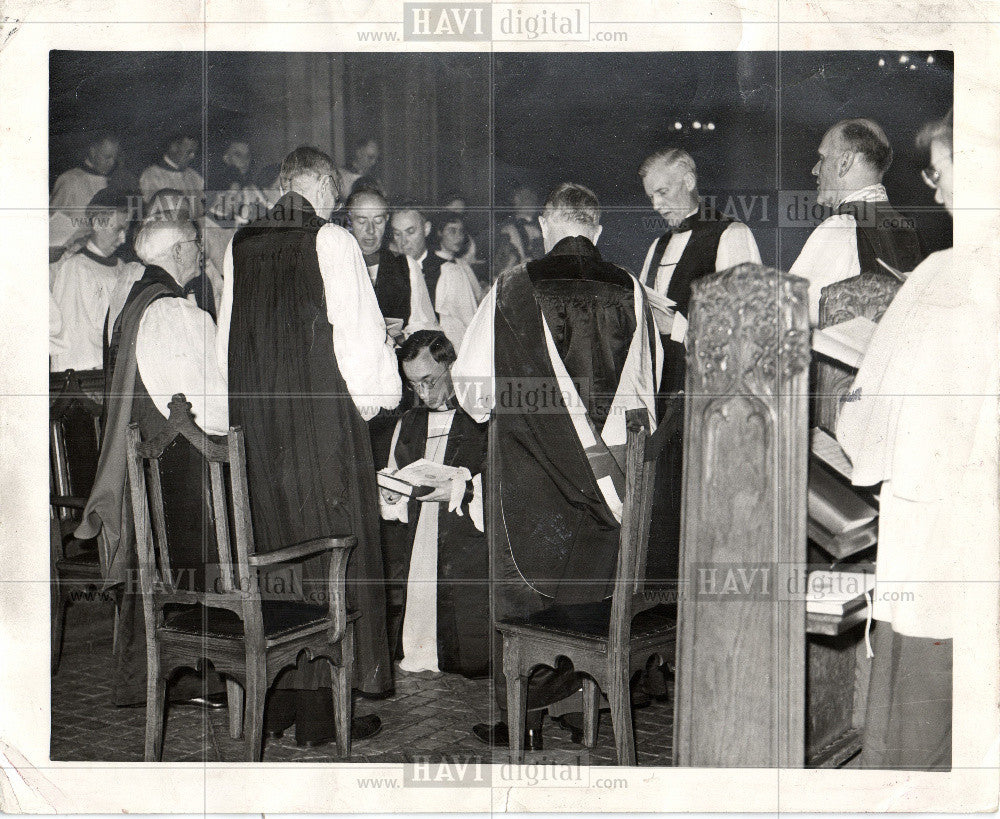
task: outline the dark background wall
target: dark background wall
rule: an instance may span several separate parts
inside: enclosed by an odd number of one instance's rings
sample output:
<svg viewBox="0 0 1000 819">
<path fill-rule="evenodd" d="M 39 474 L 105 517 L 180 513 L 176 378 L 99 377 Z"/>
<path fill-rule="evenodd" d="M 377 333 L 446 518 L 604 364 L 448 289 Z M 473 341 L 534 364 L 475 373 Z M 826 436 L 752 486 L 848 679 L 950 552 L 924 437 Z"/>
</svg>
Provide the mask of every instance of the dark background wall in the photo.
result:
<svg viewBox="0 0 1000 819">
<path fill-rule="evenodd" d="M 758 52 L 494 54 L 438 54 L 106 53 L 53 51 L 50 58 L 50 179 L 78 162 L 89 134 L 102 127 L 117 131 L 124 143 L 117 183 L 132 186 L 144 166 L 158 157 L 164 137 L 178 128 L 194 132 L 204 140 L 199 161 L 206 170 L 231 137 L 249 140 L 257 168 L 278 162 L 293 147 L 308 142 L 345 161 L 355 139 L 371 135 L 382 144 L 379 173 L 393 199 L 436 204 L 449 192 L 462 190 L 473 207 L 506 204 L 515 185 L 528 184 L 542 196 L 561 180 L 579 181 L 595 189 L 607 213 L 601 245 L 606 255 L 635 271 L 660 227 L 643 193 L 637 169 L 645 154 L 670 143 L 687 148 L 698 162 L 700 191 L 750 224 L 765 262 L 788 268 L 816 220 L 788 220 L 789 205 L 809 205 L 816 185 L 810 173 L 823 132 L 837 119 L 868 115 L 884 126 L 897 155 L 885 181 L 895 206 L 916 218 L 929 250 L 950 245 L 951 222 L 918 176 L 928 158 L 912 146 L 921 124 L 945 113 L 953 102 L 953 64 L 950 52 Z M 715 124 L 714 130 L 692 128 L 693 121 Z M 495 165 L 491 184 L 490 145 Z"/>
</svg>

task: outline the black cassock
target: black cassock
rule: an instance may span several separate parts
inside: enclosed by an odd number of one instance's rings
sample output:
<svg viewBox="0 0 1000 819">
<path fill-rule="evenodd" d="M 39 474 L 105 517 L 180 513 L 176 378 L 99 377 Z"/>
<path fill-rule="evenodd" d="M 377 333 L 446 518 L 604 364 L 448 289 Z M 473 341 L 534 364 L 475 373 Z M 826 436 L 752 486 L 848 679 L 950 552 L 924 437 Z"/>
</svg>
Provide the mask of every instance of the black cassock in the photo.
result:
<svg viewBox="0 0 1000 819">
<path fill-rule="evenodd" d="M 489 671 L 490 641 L 488 582 L 489 563 L 486 536 L 475 527 L 468 512 L 468 495 L 462 504 L 463 516 L 447 511 L 447 504 L 439 504 L 438 527 L 437 643 L 439 668 L 443 671 L 472 676 L 486 675 Z M 487 434 L 485 425 L 478 425 L 459 408 L 453 419 L 444 454 L 443 465 L 465 467 L 474 475 L 481 473 L 486 477 Z M 428 408 L 420 407 L 409 410 L 403 417 L 394 453 L 397 466 L 401 467 L 425 457 L 428 429 Z M 405 586 L 422 503 L 411 499 L 408 511 L 408 524 L 395 524 L 405 528 L 397 575 Z"/>
<path fill-rule="evenodd" d="M 358 536 L 348 567 L 348 606 L 362 613 L 356 625 L 355 687 L 366 693 L 379 694 L 391 689 L 391 672 L 385 623 L 384 576 L 380 545 L 377 491 L 368 429 L 351 396 L 337 363 L 316 247 L 316 235 L 325 223 L 302 197 L 289 192 L 263 217 L 238 231 L 233 240 L 234 292 L 229 345 L 230 420 L 245 430 L 252 519 L 257 549 L 261 553 L 320 536 Z M 280 684 L 296 688 L 330 686 L 328 665 L 323 661 L 301 665 Z M 303 583 L 307 597 L 325 594 L 326 560 L 314 559 L 303 563 Z"/>
</svg>

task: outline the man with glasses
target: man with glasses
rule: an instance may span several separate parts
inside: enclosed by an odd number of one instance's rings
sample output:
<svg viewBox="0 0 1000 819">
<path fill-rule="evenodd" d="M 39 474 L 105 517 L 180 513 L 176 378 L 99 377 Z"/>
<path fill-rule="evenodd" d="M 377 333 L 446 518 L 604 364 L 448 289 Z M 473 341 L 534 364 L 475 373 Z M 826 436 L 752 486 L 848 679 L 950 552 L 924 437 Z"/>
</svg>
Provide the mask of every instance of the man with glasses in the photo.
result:
<svg viewBox="0 0 1000 819">
<path fill-rule="evenodd" d="M 231 419 L 245 429 L 252 520 L 259 553 L 318 537 L 357 536 L 348 567 L 348 605 L 362 614 L 356 625 L 355 689 L 370 695 L 386 694 L 392 685 L 385 621 L 384 582 L 374 465 L 366 420 L 400 403 L 400 380 L 397 362 L 358 243 L 346 230 L 327 221 L 336 207 L 339 193 L 332 159 L 315 148 L 301 146 L 286 157 L 280 170 L 281 199 L 264 215 L 238 231 L 226 253 L 218 345 L 220 360 L 228 361 Z M 304 662 L 284 674 L 269 697 L 264 730 L 277 737 L 294 722 L 298 745 L 321 745 L 336 739 L 328 664 Z M 323 594 L 327 577 L 321 560 L 303 562 L 303 585 L 308 594 Z M 355 717 L 351 728 L 354 741 L 374 735 L 382 726 L 377 714 Z"/>
<path fill-rule="evenodd" d="M 879 260 L 906 275 L 924 258 L 913 218 L 897 213 L 891 206 L 882 180 L 892 161 L 892 148 L 882 128 L 869 119 L 848 119 L 837 123 L 826 132 L 818 150 L 819 157 L 811 172 L 817 179 L 817 202 L 836 211 L 813 231 L 789 272 L 809 280 L 809 307 L 811 324 L 818 324 L 819 303 L 822 287 L 864 273 L 884 271 Z"/>
<path fill-rule="evenodd" d="M 384 247 L 384 238 L 389 219 L 389 205 L 381 192 L 373 188 L 362 188 L 353 192 L 347 199 L 346 208 L 349 219 L 349 229 L 360 247 L 372 282 L 379 307 L 391 334 L 398 339 L 417 330 L 437 328 L 438 324 L 420 265 L 413 259 Z"/>
<path fill-rule="evenodd" d="M 428 675 L 451 672 L 473 677 L 487 674 L 489 663 L 489 610 L 487 588 L 489 561 L 483 521 L 482 479 L 486 458 L 486 430 L 457 407 L 450 368 L 458 356 L 452 344 L 441 330 L 419 330 L 408 337 L 399 351 L 401 366 L 408 383 L 420 399 L 420 406 L 408 410 L 395 426 L 386 470 L 392 472 L 422 458 L 464 470 L 458 478 L 419 498 L 407 498 L 385 489 L 381 490 L 383 519 L 405 525 L 405 537 L 386 539 L 395 554 L 387 552 L 387 575 L 405 589 L 400 639 L 393 641 L 402 652 L 398 668 L 404 673 Z"/>
<path fill-rule="evenodd" d="M 113 326 L 106 362 L 106 428 L 93 490 L 75 535 L 82 540 L 98 537 L 105 580 L 111 585 L 125 583 L 115 664 L 114 702 L 118 705 L 142 704 L 146 695 L 146 666 L 142 606 L 135 579 L 137 570 L 135 543 L 126 492 L 126 432 L 130 422 L 138 423 L 144 439 L 152 438 L 166 424 L 172 395 L 182 392 L 190 403 L 195 422 L 209 434 L 224 435 L 229 429 L 225 368 L 218 364 L 215 343 L 216 327 L 211 317 L 184 294 L 184 286 L 197 275 L 200 250 L 194 223 L 180 220 L 149 220 L 139 229 L 134 250 L 146 266 L 141 278 L 133 284 Z M 189 579 L 195 591 L 211 591 L 205 565 L 218 561 L 210 512 L 203 494 L 204 464 L 198 452 L 186 444 L 176 444 L 162 458 L 163 491 L 168 509 L 182 504 L 186 514 L 171 520 L 171 563 L 178 576 Z M 221 682 L 213 671 L 202 686 L 201 676 L 188 674 L 171 687 L 171 699 L 220 706 L 224 703 Z"/>
</svg>

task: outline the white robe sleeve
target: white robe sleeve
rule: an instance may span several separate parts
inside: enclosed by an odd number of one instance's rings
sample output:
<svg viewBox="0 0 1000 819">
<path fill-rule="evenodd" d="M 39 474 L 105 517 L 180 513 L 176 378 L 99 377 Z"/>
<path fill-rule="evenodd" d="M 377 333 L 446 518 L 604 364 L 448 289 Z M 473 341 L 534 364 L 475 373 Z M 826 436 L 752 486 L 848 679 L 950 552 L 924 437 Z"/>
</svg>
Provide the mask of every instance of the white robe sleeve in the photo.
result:
<svg viewBox="0 0 1000 819">
<path fill-rule="evenodd" d="M 217 359 L 228 374 L 228 343 L 232 314 L 234 285 L 233 280 L 233 273 L 232 240 L 230 240 L 223 257 L 221 301 L 217 312 L 218 320 L 218 326 L 216 338 L 217 354 Z"/>
<path fill-rule="evenodd" d="M 408 265 L 411 297 L 410 313 L 404 333 L 407 336 L 418 330 L 431 330 L 440 329 L 438 323 L 421 267 L 417 262 L 408 256 L 405 256 Z"/>
<path fill-rule="evenodd" d="M 471 270 L 464 263 L 446 262 L 442 265 L 439 280 L 436 289 L 436 301 L 437 311 L 440 315 L 441 328 L 456 349 L 460 348 L 466 332 L 476 313 L 481 293 Z"/>
<path fill-rule="evenodd" d="M 216 357 L 216 328 L 211 316 L 187 299 L 167 298 L 157 300 L 146 309 L 140 322 L 136 344 L 136 355 L 139 375 L 157 410 L 166 418 L 169 414 L 169 402 L 174 394 L 182 392 L 190 403 L 196 423 L 209 434 L 223 435 L 228 432 L 228 392 L 226 376 Z"/>
<path fill-rule="evenodd" d="M 725 229 L 720 238 L 716 259 L 716 270 L 720 271 L 744 263 L 761 264 L 761 259 L 757 245 L 751 230 L 748 226 L 740 222 L 734 222 Z"/>
<path fill-rule="evenodd" d="M 496 291 L 499 281 L 488 293 L 480 305 L 466 331 L 457 359 L 452 369 L 452 377 L 458 402 L 471 418 L 479 424 L 487 421 L 493 408 L 495 379 L 494 364 L 494 324 L 496 304 Z"/>
<path fill-rule="evenodd" d="M 338 365 L 353 399 L 362 417 L 368 420 L 378 414 L 380 408 L 392 409 L 399 405 L 401 394 L 401 382 L 393 343 L 388 334 L 360 248 L 351 234 L 337 225 L 326 224 L 317 233 L 316 248 L 327 304 L 328 318 L 333 327 L 334 348 Z"/>
<path fill-rule="evenodd" d="M 856 222 L 852 216 L 844 214 L 827 218 L 810 235 L 789 273 L 809 280 L 808 294 L 810 323 L 815 327 L 819 319 L 819 304 L 822 287 L 858 275 L 860 271 L 856 235 Z"/>
</svg>

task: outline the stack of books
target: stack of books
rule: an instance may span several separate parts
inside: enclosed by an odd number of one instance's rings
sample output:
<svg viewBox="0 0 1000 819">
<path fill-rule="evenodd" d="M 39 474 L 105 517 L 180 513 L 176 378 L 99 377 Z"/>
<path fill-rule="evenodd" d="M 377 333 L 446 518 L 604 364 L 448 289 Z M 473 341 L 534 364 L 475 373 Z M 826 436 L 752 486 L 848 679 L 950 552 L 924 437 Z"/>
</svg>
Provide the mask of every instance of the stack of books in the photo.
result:
<svg viewBox="0 0 1000 819">
<path fill-rule="evenodd" d="M 873 590 L 875 582 L 875 574 L 859 571 L 816 570 L 809 573 L 807 582 L 806 599 L 806 610 L 808 614 L 845 617 L 857 611 L 866 605 L 869 593 Z"/>
<path fill-rule="evenodd" d="M 808 509 L 807 532 L 809 539 L 838 561 L 858 553 L 874 545 L 877 539 L 877 509 L 841 478 L 816 458 L 810 465 L 808 484 Z"/>
</svg>

